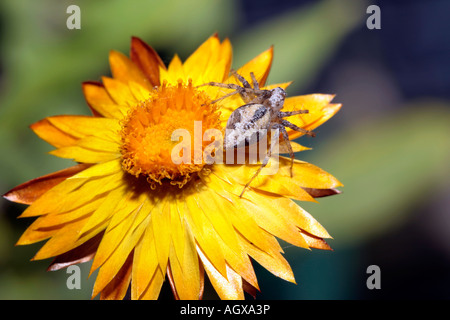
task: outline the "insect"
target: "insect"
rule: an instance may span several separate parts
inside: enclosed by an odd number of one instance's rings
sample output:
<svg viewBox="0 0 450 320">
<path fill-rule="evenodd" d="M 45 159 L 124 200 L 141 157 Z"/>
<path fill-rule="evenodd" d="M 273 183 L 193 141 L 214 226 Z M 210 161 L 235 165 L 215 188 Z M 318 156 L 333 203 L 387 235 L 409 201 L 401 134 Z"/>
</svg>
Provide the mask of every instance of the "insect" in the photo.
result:
<svg viewBox="0 0 450 320">
<path fill-rule="evenodd" d="M 225 150 L 229 150 L 244 146 L 247 146 L 258 141 L 267 135 L 268 130 L 275 130 L 275 134 L 272 138 L 272 141 L 279 141 L 281 136 L 290 155 L 291 159 L 290 173 L 293 176 L 292 170 L 295 157 L 286 128 L 287 127 L 291 129 L 308 135 L 314 137 L 315 133 L 297 126 L 283 118 L 301 114 L 307 114 L 309 110 L 281 111 L 284 105 L 286 94 L 285 90 L 279 87 L 269 90 L 261 89 L 257 80 L 253 72 L 250 73 L 252 85 L 241 75 L 231 69 L 232 73 L 243 85 L 211 82 L 202 85 L 214 86 L 229 89 L 235 90 L 213 101 L 214 103 L 238 93 L 246 104 L 241 106 L 232 112 L 227 122 L 224 140 L 224 146 Z M 245 191 L 262 170 L 268 163 L 276 144 L 271 144 L 267 154 L 262 162 L 260 167 L 247 183 L 240 195 L 241 198 Z"/>
</svg>

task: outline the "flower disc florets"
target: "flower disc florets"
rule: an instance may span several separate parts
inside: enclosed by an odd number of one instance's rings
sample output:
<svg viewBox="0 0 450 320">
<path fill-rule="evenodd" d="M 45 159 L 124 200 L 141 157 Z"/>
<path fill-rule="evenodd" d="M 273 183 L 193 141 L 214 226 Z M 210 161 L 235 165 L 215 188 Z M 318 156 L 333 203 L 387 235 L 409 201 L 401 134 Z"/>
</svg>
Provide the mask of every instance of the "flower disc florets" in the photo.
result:
<svg viewBox="0 0 450 320">
<path fill-rule="evenodd" d="M 195 152 L 202 151 L 209 142 L 203 142 L 202 138 L 205 131 L 212 128 L 220 129 L 220 114 L 207 95 L 203 92 L 196 90 L 190 81 L 187 85 L 179 81 L 178 85 L 172 86 L 165 84 L 151 92 L 150 97 L 146 100 L 141 102 L 129 111 L 127 116 L 122 122 L 121 138 L 123 143 L 121 148 L 122 158 L 122 165 L 125 170 L 136 177 L 145 176 L 153 189 L 156 187 L 156 183 L 161 184 L 166 180 L 172 184 L 176 184 L 181 187 L 190 180 L 192 174 L 202 170 L 205 164 L 204 160 L 194 159 Z M 175 151 L 180 142 L 176 134 L 181 129 L 188 133 L 191 141 L 184 141 L 184 146 L 188 146 Z M 178 156 L 188 156 L 188 161 L 176 164 L 173 160 L 173 152 L 179 152 Z M 201 142 L 201 150 L 194 150 L 200 140 Z M 198 129 L 198 124 L 202 125 Z"/>
</svg>

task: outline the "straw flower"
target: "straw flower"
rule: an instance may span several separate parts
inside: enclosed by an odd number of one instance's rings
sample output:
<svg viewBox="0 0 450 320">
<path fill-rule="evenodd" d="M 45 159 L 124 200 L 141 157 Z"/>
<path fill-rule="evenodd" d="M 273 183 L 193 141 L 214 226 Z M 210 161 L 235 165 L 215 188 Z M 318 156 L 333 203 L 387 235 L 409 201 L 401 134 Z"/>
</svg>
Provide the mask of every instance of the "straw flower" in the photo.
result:
<svg viewBox="0 0 450 320">
<path fill-rule="evenodd" d="M 239 193 L 260 165 L 215 163 L 210 165 L 204 161 L 176 164 L 170 158 L 179 141 L 172 138 L 173 131 L 182 127 L 195 137 L 211 128 L 222 130 L 232 111 L 244 104 L 238 95 L 212 103 L 225 92 L 220 88 L 200 85 L 211 81 L 225 83 L 236 82 L 230 75 L 232 49 L 229 40 L 220 41 L 217 35 L 212 35 L 184 63 L 176 55 L 166 67 L 152 48 L 138 38 L 132 37 L 130 57 L 112 50 L 109 55 L 112 77 L 103 77 L 101 82 L 84 82 L 82 88 L 92 116 L 65 115 L 48 117 L 31 125 L 31 129 L 41 138 L 56 148 L 50 154 L 63 158 L 73 159 L 77 164 L 69 168 L 40 177 L 15 187 L 3 196 L 9 200 L 29 205 L 19 217 L 37 217 L 17 242 L 20 246 L 47 240 L 32 260 L 55 258 L 48 269 L 53 270 L 92 260 L 91 272 L 98 270 L 92 296 L 104 299 L 123 299 L 129 289 L 131 299 L 157 299 L 164 280 L 169 281 L 175 297 L 179 299 L 198 299 L 202 297 L 205 273 L 220 297 L 224 299 L 244 299 L 244 290 L 254 295 L 259 288 L 253 265 L 255 261 L 275 275 L 295 283 L 294 275 L 276 238 L 304 248 L 331 249 L 323 239 L 331 237 L 323 227 L 294 201 L 315 201 L 316 197 L 338 193 L 339 181 L 330 174 L 311 164 L 295 159 L 292 178 L 289 158 L 280 157 L 278 173 L 257 177 L 241 199 Z M 298 126 L 312 131 L 339 111 L 340 105 L 331 103 L 333 95 L 313 94 L 286 98 L 284 110 L 289 111 L 300 105 L 309 110 L 308 114 L 289 119 Z M 247 78 L 252 71 L 259 83 L 265 85 L 274 52 L 270 47 L 236 71 Z M 191 150 L 182 149 L 194 159 L 196 146 L 193 142 Z M 300 133 L 288 130 L 290 139 L 299 137 Z M 210 142 L 203 141 L 199 147 L 202 152 Z M 285 89 L 290 83 L 276 84 Z M 300 145 L 294 144 L 296 150 L 305 150 Z"/>
</svg>

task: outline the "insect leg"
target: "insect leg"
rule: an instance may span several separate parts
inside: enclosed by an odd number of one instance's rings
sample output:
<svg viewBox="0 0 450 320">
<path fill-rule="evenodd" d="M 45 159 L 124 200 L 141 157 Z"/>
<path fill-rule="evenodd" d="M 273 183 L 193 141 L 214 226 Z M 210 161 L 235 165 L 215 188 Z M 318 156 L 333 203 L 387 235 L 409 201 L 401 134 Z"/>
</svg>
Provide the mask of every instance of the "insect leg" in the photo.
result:
<svg viewBox="0 0 450 320">
<path fill-rule="evenodd" d="M 274 144 L 272 144 L 268 152 L 261 165 L 256 172 L 245 186 L 239 197 L 242 198 L 243 195 L 245 191 L 250 185 L 253 180 L 258 176 L 261 171 L 268 163 L 271 157 L 272 153 L 272 149 L 275 147 L 276 143 Z M 279 140 L 280 130 L 276 130 L 276 132 L 274 136 L 272 137 L 272 141 L 277 141 Z"/>
<path fill-rule="evenodd" d="M 232 68 L 231 72 L 242 84 L 243 85 L 241 88 L 240 92 L 239 92 L 241 97 L 244 101 L 246 103 L 250 103 L 254 101 L 257 96 L 257 92 L 259 92 L 259 90 L 255 90 L 243 76 L 239 74 L 234 70 Z"/>
<path fill-rule="evenodd" d="M 236 72 L 236 71 L 232 69 L 231 72 L 243 85 L 244 89 L 245 88 L 251 89 L 252 88 L 248 81 L 242 76 Z"/>
<path fill-rule="evenodd" d="M 284 142 L 288 149 L 290 156 L 291 160 L 290 171 L 291 179 L 293 176 L 293 167 L 295 156 L 291 145 L 290 142 L 288 134 L 285 128 L 282 124 L 276 124 L 272 127 L 281 131 Z"/>
<path fill-rule="evenodd" d="M 253 72 L 250 72 L 250 75 L 253 83 L 253 87 L 254 89 L 259 90 L 260 88 L 259 89 L 259 84 Z"/>
<path fill-rule="evenodd" d="M 287 127 L 296 131 L 304 133 L 312 137 L 315 137 L 315 133 L 313 132 L 299 127 L 286 120 L 282 119 L 281 122 L 281 124 Z"/>
<path fill-rule="evenodd" d="M 299 114 L 305 114 L 309 113 L 309 110 L 297 110 L 295 111 L 290 111 L 284 112 L 280 111 L 279 114 L 281 118 L 288 117 Z"/>
<path fill-rule="evenodd" d="M 237 73 L 236 71 L 232 70 L 233 75 L 243 84 L 243 90 L 240 94 L 243 100 L 247 103 L 255 102 L 256 103 L 262 103 L 267 97 L 264 96 L 264 93 L 269 92 L 266 90 L 260 90 L 258 81 L 257 81 L 255 76 L 253 72 L 249 72 L 252 80 L 253 88 L 251 86 L 247 80 L 242 76 Z"/>
<path fill-rule="evenodd" d="M 239 90 L 236 90 L 223 96 L 219 98 L 212 101 L 211 103 L 215 103 L 219 101 L 235 94 L 239 93 Z"/>
<path fill-rule="evenodd" d="M 222 83 L 216 82 L 210 82 L 203 84 L 196 87 L 207 86 L 213 86 L 230 89 L 234 89 L 237 90 L 242 89 L 242 87 L 236 84 L 229 83 L 229 84 Z"/>
</svg>

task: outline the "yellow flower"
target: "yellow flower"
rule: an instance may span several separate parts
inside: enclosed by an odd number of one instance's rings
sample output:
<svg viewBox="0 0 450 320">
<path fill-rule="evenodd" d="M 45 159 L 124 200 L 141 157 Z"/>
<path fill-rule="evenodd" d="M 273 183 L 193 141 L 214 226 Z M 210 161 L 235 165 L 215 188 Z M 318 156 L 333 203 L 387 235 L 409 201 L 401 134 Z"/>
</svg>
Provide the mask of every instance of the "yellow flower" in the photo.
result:
<svg viewBox="0 0 450 320">
<path fill-rule="evenodd" d="M 38 217 L 19 239 L 18 244 L 25 245 L 48 239 L 33 259 L 37 260 L 55 257 L 49 269 L 54 270 L 93 259 L 91 273 L 98 269 L 93 295 L 105 299 L 122 299 L 131 285 L 131 299 L 156 299 L 167 275 L 176 299 L 197 299 L 202 297 L 205 271 L 219 296 L 225 299 L 244 299 L 244 290 L 254 294 L 259 288 L 252 264 L 253 259 L 278 277 L 294 282 L 294 276 L 276 237 L 303 248 L 331 249 L 324 240 L 330 234 L 311 216 L 292 200 L 313 201 L 315 197 L 338 193 L 334 188 L 342 186 L 335 178 L 314 165 L 296 160 L 290 177 L 290 158 L 280 157 L 279 170 L 273 175 L 258 176 L 241 199 L 239 193 L 260 165 L 207 164 L 202 162 L 175 164 L 171 159 L 171 152 L 178 142 L 170 137 L 175 129 L 184 128 L 195 137 L 210 128 L 223 129 L 232 111 L 244 104 L 238 94 L 213 104 L 212 100 L 224 95 L 226 89 L 199 85 L 212 81 L 226 83 L 236 82 L 229 76 L 232 56 L 231 44 L 227 39 L 221 42 L 216 35 L 207 39 L 183 64 L 176 55 L 166 68 L 154 50 L 138 38 L 132 38 L 130 58 L 111 50 L 109 57 L 112 77 L 103 77 L 101 82 L 83 82 L 83 91 L 93 116 L 51 116 L 30 126 L 36 134 L 56 148 L 51 154 L 79 162 L 75 166 L 32 180 L 13 189 L 3 196 L 9 200 L 30 205 L 19 217 Z M 312 130 L 332 117 L 340 108 L 340 104 L 331 104 L 332 95 L 313 94 L 286 98 L 284 110 L 289 111 L 301 106 L 310 112 L 289 120 L 303 128 Z M 273 51 L 271 47 L 236 71 L 247 79 L 252 71 L 260 84 L 264 85 L 271 66 Z M 296 138 L 301 134 L 288 129 L 290 138 Z M 202 121 L 200 130 L 194 126 L 194 121 Z M 191 152 L 192 160 L 196 151 L 193 145 Z M 201 152 L 209 142 L 202 142 Z M 289 83 L 277 85 L 286 88 Z"/>
</svg>

